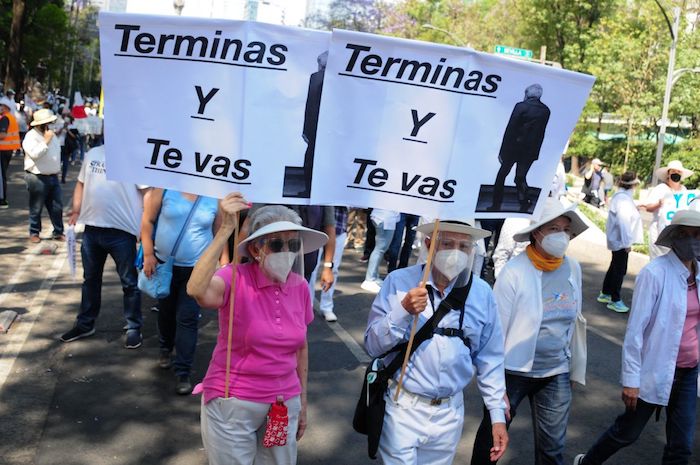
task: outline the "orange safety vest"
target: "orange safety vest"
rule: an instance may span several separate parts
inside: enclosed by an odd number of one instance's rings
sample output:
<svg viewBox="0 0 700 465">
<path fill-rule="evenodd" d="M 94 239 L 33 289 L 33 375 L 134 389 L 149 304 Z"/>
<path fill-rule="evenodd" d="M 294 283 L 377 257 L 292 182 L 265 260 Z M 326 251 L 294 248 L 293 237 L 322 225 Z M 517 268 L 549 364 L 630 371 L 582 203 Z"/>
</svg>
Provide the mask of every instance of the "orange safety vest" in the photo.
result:
<svg viewBox="0 0 700 465">
<path fill-rule="evenodd" d="M 10 111 L 0 116 L 0 118 L 7 117 L 9 121 L 9 126 L 5 137 L 0 139 L 0 151 L 13 151 L 21 148 L 21 144 L 19 131 L 19 127 L 15 117 Z"/>
</svg>

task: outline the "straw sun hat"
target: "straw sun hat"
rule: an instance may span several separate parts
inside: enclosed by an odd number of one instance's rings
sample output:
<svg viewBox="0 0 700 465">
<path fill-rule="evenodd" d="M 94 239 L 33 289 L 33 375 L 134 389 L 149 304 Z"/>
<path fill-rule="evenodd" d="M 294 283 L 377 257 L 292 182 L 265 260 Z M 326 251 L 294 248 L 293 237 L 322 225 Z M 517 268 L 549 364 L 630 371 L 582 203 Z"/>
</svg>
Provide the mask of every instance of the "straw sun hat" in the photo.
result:
<svg viewBox="0 0 700 465">
<path fill-rule="evenodd" d="M 328 240 L 328 236 L 325 233 L 301 226 L 289 221 L 276 221 L 260 228 L 238 244 L 238 252 L 241 257 L 249 257 L 247 246 L 250 243 L 268 234 L 286 231 L 298 231 L 302 240 L 302 253 L 304 254 L 312 252 L 324 246 Z"/>
<path fill-rule="evenodd" d="M 572 237 L 576 237 L 589 227 L 582 219 L 576 211 L 577 205 L 573 204 L 568 207 L 564 207 L 558 200 L 550 197 L 547 200 L 542 214 L 539 220 L 533 222 L 526 228 L 513 235 L 513 239 L 518 242 L 524 242 L 529 241 L 530 233 L 561 216 L 565 216 L 571 220 L 571 227 Z"/>
</svg>

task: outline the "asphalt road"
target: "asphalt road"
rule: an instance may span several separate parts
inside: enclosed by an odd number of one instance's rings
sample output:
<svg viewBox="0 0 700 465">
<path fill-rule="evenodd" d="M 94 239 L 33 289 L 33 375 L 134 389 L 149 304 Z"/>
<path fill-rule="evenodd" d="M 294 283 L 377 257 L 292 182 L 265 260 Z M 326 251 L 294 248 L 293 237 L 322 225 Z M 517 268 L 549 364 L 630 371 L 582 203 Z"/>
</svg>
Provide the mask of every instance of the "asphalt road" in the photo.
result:
<svg viewBox="0 0 700 465">
<path fill-rule="evenodd" d="M 68 344 L 61 344 L 56 338 L 72 326 L 80 300 L 80 279 L 71 279 L 64 245 L 47 240 L 35 246 L 27 242 L 27 196 L 22 177 L 21 159 L 12 160 L 8 210 L 0 210 L 0 309 L 16 309 L 21 315 L 8 334 L 0 334 L 0 463 L 9 465 L 206 464 L 199 431 L 199 397 L 174 395 L 174 375 L 157 367 L 158 347 L 154 314 L 149 311 L 151 301 L 144 299 L 144 345 L 138 350 L 123 349 L 120 285 L 112 263 L 108 263 L 104 279 L 102 309 L 94 337 Z M 310 326 L 309 429 L 300 444 L 299 463 L 351 465 L 372 462 L 367 458 L 365 438 L 352 431 L 351 420 L 366 358 L 361 349 L 362 335 L 373 296 L 359 289 L 366 268 L 355 251 L 347 249 L 341 269 L 336 306 L 339 322 L 330 325 L 318 317 Z M 613 313 L 595 301 L 610 257 L 599 234 L 592 232 L 574 240 L 569 253 L 581 261 L 584 274 L 584 313 L 589 321 L 589 355 L 587 387 L 576 386 L 567 437 L 566 464 L 578 453 L 584 451 L 622 410 L 619 384 L 620 352 L 627 316 Z M 610 463 L 622 465 L 659 464 L 664 442 L 663 422 L 651 422 L 636 445 L 620 452 Z M 534 464 L 532 429 L 527 405 L 522 405 L 510 431 L 511 444 L 501 464 Z M 455 464 L 469 463 L 471 446 L 481 415 L 481 403 L 474 385 L 466 389 L 466 421 Z M 203 312 L 193 379 L 200 380 L 205 371 L 218 329 L 214 312 Z M 644 257 L 633 255 L 622 296 L 629 303 L 634 278 L 645 262 Z M 63 195 L 67 206 L 78 167 L 72 169 Z M 696 433 L 694 464 L 700 456 L 700 442 Z M 56 254 L 40 254 L 42 250 L 56 247 Z"/>
</svg>

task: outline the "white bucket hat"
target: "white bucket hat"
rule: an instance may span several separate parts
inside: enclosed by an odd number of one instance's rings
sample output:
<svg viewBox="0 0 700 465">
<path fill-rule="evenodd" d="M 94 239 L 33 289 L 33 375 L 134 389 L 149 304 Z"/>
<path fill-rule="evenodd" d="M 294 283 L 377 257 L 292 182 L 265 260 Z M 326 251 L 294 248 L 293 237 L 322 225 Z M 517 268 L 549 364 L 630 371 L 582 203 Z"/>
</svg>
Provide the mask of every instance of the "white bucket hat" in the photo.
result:
<svg viewBox="0 0 700 465">
<path fill-rule="evenodd" d="M 682 226 L 687 226 L 700 228 L 700 212 L 692 210 L 679 210 L 674 215 L 670 225 L 663 229 L 659 235 L 655 243 L 657 245 L 671 247 L 672 245 L 672 241 L 678 228 Z"/>
<path fill-rule="evenodd" d="M 328 240 L 328 236 L 325 233 L 301 226 L 289 221 L 276 221 L 260 228 L 238 244 L 238 252 L 241 257 L 250 257 L 247 248 L 247 244 L 268 234 L 285 231 L 298 231 L 302 240 L 302 253 L 304 254 L 312 252 L 324 246 Z"/>
<path fill-rule="evenodd" d="M 571 220 L 571 227 L 572 237 L 576 237 L 587 229 L 588 225 L 584 222 L 578 213 L 576 212 L 577 204 L 573 204 L 568 207 L 564 207 L 557 199 L 549 197 L 546 201 L 545 206 L 539 220 L 534 221 L 526 228 L 513 235 L 513 239 L 518 242 L 525 242 L 530 240 L 530 233 L 561 216 L 565 216 Z"/>
<path fill-rule="evenodd" d="M 474 227 L 474 220 L 468 219 L 464 219 L 460 220 L 441 220 L 438 229 L 439 232 L 451 232 L 471 235 L 473 239 L 475 241 L 491 236 L 491 232 L 486 230 Z M 415 230 L 429 236 L 433 231 L 435 222 L 430 222 L 416 227 Z"/>
<path fill-rule="evenodd" d="M 57 116 L 53 112 L 52 110 L 43 108 L 34 112 L 33 116 L 33 120 L 30 125 L 33 127 L 41 125 L 50 123 L 56 120 Z"/>
<path fill-rule="evenodd" d="M 693 175 L 694 173 L 693 171 L 685 168 L 680 160 L 673 160 L 668 163 L 668 165 L 660 168 L 656 171 L 656 175 L 658 179 L 664 182 L 668 180 L 668 174 L 669 170 L 676 170 L 681 172 L 681 180 L 685 179 Z"/>
</svg>

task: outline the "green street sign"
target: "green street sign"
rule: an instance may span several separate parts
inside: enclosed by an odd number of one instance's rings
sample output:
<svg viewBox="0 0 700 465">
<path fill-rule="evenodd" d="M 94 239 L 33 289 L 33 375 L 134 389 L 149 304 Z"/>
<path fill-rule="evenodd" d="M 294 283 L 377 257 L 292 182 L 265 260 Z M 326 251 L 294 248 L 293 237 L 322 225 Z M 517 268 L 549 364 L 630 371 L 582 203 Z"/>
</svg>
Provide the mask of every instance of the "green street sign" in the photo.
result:
<svg viewBox="0 0 700 465">
<path fill-rule="evenodd" d="M 500 45 L 495 46 L 495 53 L 500 54 L 519 57 L 524 58 L 533 58 L 533 51 L 529 50 L 506 46 Z"/>
</svg>

